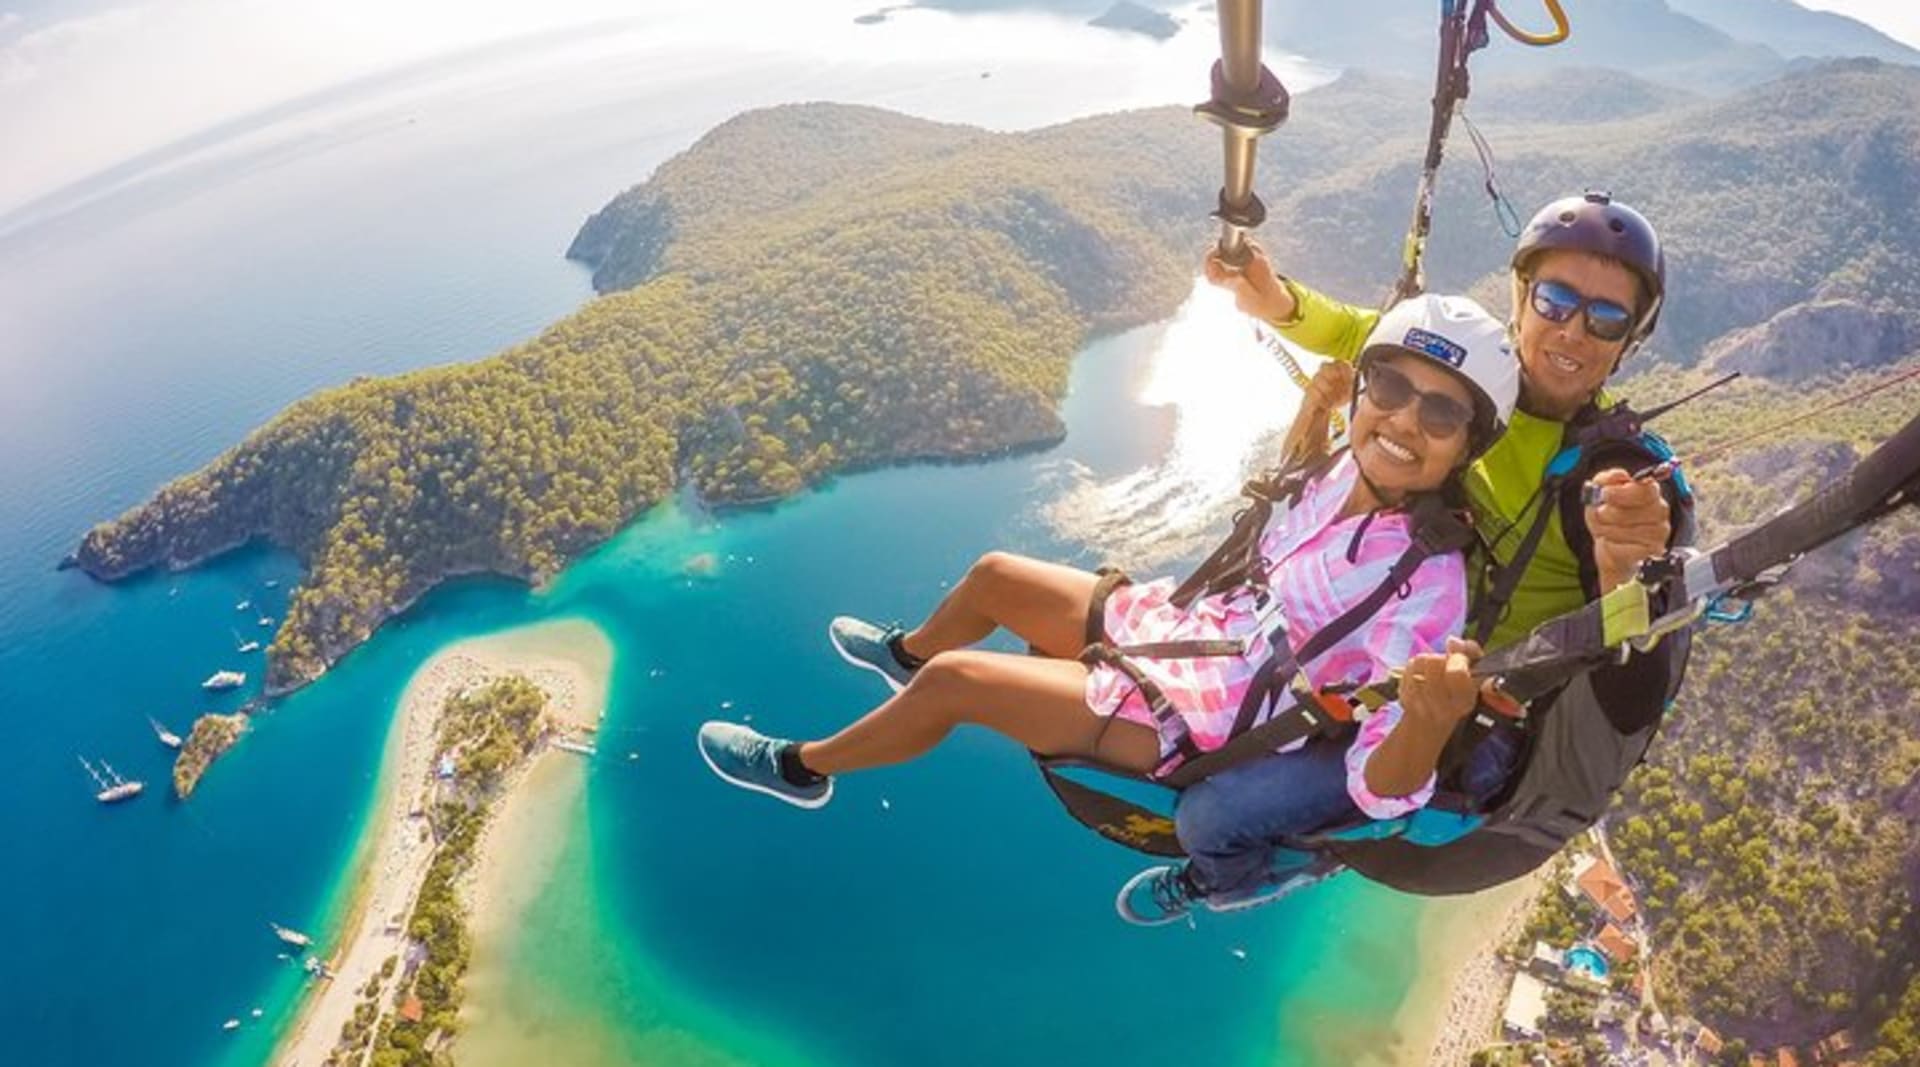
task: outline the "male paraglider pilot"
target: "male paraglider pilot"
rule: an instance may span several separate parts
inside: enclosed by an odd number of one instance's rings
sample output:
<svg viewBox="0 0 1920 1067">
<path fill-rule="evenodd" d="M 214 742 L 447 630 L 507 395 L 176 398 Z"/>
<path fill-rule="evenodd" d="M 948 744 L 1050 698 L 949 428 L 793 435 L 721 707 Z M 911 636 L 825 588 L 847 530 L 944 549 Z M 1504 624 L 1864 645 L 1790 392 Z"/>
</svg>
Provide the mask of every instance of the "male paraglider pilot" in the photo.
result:
<svg viewBox="0 0 1920 1067">
<path fill-rule="evenodd" d="M 1601 192 L 1552 201 L 1532 217 L 1509 260 L 1513 309 L 1508 330 L 1521 375 L 1518 407 L 1501 438 L 1472 464 L 1463 479 L 1476 530 L 1467 635 L 1492 651 L 1632 578 L 1642 561 L 1692 539 L 1692 499 L 1683 477 L 1637 481 L 1631 475 L 1672 456 L 1664 442 L 1625 416 L 1603 387 L 1654 329 L 1666 295 L 1666 265 L 1657 232 L 1639 212 Z M 1373 879 L 1416 893 L 1467 892 L 1519 876 L 1552 856 L 1570 837 L 1592 825 L 1644 752 L 1685 670 L 1687 642 L 1680 634 L 1648 652 L 1586 674 L 1529 708 L 1527 739 L 1515 729 L 1495 730 L 1443 765 L 1432 787 L 1460 815 L 1457 838 L 1417 845 L 1401 837 L 1335 847 L 1340 861 Z M 1136 922 L 1170 922 L 1200 903 L 1222 910 L 1260 901 L 1291 887 L 1298 835 L 1330 828 L 1293 825 L 1274 816 L 1288 807 L 1288 758 L 1276 755 L 1227 769 L 1185 790 L 1177 809 L 1176 828 L 1188 862 L 1147 868 L 1126 884 L 1118 902 L 1122 915 Z M 1239 309 L 1270 324 L 1295 345 L 1338 361 L 1354 360 L 1379 313 L 1341 303 L 1278 273 L 1257 246 L 1241 271 L 1209 256 L 1207 278 L 1234 292 Z M 1445 676 L 1445 654 L 1410 661 L 1409 677 Z"/>
</svg>

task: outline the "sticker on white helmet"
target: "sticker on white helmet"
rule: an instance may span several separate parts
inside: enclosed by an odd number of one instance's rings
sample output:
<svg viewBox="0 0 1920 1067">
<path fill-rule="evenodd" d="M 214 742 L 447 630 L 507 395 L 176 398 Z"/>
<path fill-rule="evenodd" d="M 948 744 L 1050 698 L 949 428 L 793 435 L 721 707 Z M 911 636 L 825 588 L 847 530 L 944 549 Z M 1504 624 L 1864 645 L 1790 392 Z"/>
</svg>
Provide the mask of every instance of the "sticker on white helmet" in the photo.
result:
<svg viewBox="0 0 1920 1067">
<path fill-rule="evenodd" d="M 1463 367 L 1467 357 L 1467 350 L 1462 346 L 1446 338 L 1418 328 L 1409 328 L 1402 343 L 1404 347 L 1430 356 L 1456 368 Z"/>
</svg>

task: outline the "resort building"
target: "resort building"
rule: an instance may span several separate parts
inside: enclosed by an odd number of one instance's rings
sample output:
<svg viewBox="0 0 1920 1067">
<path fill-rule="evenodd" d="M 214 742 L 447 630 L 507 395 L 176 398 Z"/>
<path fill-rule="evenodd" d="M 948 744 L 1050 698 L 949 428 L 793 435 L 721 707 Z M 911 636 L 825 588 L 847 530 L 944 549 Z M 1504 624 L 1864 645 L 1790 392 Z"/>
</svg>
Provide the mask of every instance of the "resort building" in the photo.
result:
<svg viewBox="0 0 1920 1067">
<path fill-rule="evenodd" d="M 1562 952 L 1543 941 L 1536 940 L 1530 957 L 1525 965 L 1525 970 L 1537 977 L 1551 981 L 1556 981 L 1560 978 L 1563 962 Z"/>
<path fill-rule="evenodd" d="M 1638 944 L 1616 924 L 1608 923 L 1594 941 L 1595 945 L 1615 963 L 1624 963 L 1634 958 L 1638 952 Z"/>
<path fill-rule="evenodd" d="M 1503 1027 L 1510 1037 L 1527 1040 L 1537 1040 L 1543 1036 L 1542 1023 L 1546 1014 L 1547 985 L 1532 974 L 1522 971 L 1516 973 L 1503 1016 Z"/>
<path fill-rule="evenodd" d="M 401 1005 L 398 1013 L 400 1018 L 410 1023 L 419 1024 L 424 1017 L 424 1009 L 423 1002 L 415 995 L 409 994 Z"/>
<path fill-rule="evenodd" d="M 1717 1033 L 1710 1028 L 1702 1027 L 1695 1037 L 1694 1045 L 1705 1057 L 1714 1058 L 1720 1056 L 1724 1048 L 1724 1043 Z"/>
<path fill-rule="evenodd" d="M 1574 869 L 1575 885 L 1590 899 L 1616 924 L 1629 923 L 1637 913 L 1637 905 L 1631 890 L 1611 865 L 1603 859 L 1591 856 L 1582 856 L 1575 860 Z"/>
</svg>

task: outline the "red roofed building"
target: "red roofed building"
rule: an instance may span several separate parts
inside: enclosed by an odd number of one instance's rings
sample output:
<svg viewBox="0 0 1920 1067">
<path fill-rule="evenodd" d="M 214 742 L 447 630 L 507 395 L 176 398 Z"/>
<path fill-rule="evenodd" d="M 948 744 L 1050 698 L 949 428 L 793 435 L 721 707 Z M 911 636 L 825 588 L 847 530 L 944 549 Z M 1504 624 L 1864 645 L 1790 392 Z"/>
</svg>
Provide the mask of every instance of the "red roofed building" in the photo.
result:
<svg viewBox="0 0 1920 1067">
<path fill-rule="evenodd" d="M 424 1015 L 424 1005 L 417 996 L 409 995 L 402 1004 L 399 1010 L 399 1016 L 407 1022 L 420 1023 Z"/>
<path fill-rule="evenodd" d="M 1784 1046 L 1776 1050 L 1777 1060 L 1777 1067 L 1800 1067 L 1800 1060 L 1792 1049 Z"/>
<path fill-rule="evenodd" d="M 1616 923 L 1625 923 L 1632 919 L 1638 910 L 1631 891 L 1609 863 L 1596 857 L 1577 878 L 1578 887 Z"/>
<path fill-rule="evenodd" d="M 1720 1037 L 1710 1028 L 1702 1027 L 1695 1038 L 1695 1046 L 1704 1054 L 1710 1057 L 1718 1057 L 1724 1049 L 1724 1044 Z"/>
<path fill-rule="evenodd" d="M 1638 946 L 1625 932 L 1612 923 L 1608 923 L 1595 940 L 1598 947 L 1615 963 L 1623 963 L 1634 958 L 1638 951 Z"/>
</svg>

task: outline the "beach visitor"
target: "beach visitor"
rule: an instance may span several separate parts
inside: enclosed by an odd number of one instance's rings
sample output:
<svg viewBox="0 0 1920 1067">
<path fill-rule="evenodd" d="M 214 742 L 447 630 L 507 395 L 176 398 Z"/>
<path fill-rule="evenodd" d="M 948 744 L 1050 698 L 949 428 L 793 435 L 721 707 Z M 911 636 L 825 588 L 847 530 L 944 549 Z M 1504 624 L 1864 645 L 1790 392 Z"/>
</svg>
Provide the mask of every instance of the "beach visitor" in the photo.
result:
<svg viewBox="0 0 1920 1067">
<path fill-rule="evenodd" d="M 982 557 L 921 625 L 907 632 L 839 618 L 831 631 L 841 655 L 884 676 L 897 694 L 840 732 L 819 740 L 785 742 L 733 723 L 709 722 L 699 730 L 699 751 L 719 777 L 809 809 L 829 802 L 837 775 L 918 758 L 963 722 L 987 726 L 1046 756 L 1084 756 L 1134 773 L 1165 774 L 1187 757 L 1223 745 L 1263 663 L 1305 648 L 1304 672 L 1317 685 L 1374 680 L 1406 664 L 1402 703 L 1388 706 L 1351 737 L 1296 746 L 1281 758 L 1295 770 L 1286 801 L 1300 824 L 1397 816 L 1425 803 L 1440 747 L 1475 702 L 1468 646 L 1447 643 L 1465 623 L 1466 573 L 1458 551 L 1424 557 L 1400 593 L 1318 652 L 1306 648 L 1317 632 L 1371 595 L 1412 543 L 1415 510 L 1439 508 L 1469 462 L 1495 441 L 1513 409 L 1518 375 L 1502 323 L 1466 298 L 1426 296 L 1403 302 L 1379 318 L 1357 357 L 1360 390 L 1351 410 L 1351 447 L 1319 461 L 1292 498 L 1278 501 L 1259 535 L 1259 562 L 1225 588 L 1177 605 L 1173 578 L 1138 583 L 998 551 Z M 1176 658 L 1136 653 L 1119 662 L 1077 659 L 1086 648 L 1192 640 L 1224 642 L 1238 652 Z M 1301 417 L 1323 421 L 1348 394 L 1345 374 L 1310 391 Z M 968 648 L 1002 626 L 1029 644 L 1036 656 Z M 1254 723 L 1275 709 L 1269 696 Z"/>
<path fill-rule="evenodd" d="M 1657 439 L 1608 418 L 1614 404 L 1602 388 L 1623 361 L 1653 330 L 1665 297 L 1665 262 L 1658 235 L 1640 213 L 1600 192 L 1550 202 L 1529 221 L 1510 260 L 1513 301 L 1512 336 L 1521 376 L 1518 409 L 1505 433 L 1462 475 L 1480 544 L 1471 554 L 1471 635 L 1490 650 L 1510 643 L 1551 617 L 1573 611 L 1633 576 L 1640 564 L 1690 534 L 1690 497 L 1681 481 L 1636 481 L 1631 475 L 1669 454 Z M 1278 876 L 1268 861 L 1293 828 L 1288 788 L 1295 770 L 1283 759 L 1269 758 L 1230 768 L 1185 790 L 1177 807 L 1177 832 L 1194 871 L 1187 878 L 1231 898 L 1257 898 L 1257 886 Z M 1240 310 L 1264 320 L 1301 348 L 1339 360 L 1354 360 L 1379 313 L 1343 304 L 1279 274 L 1257 245 L 1246 268 L 1235 272 L 1210 255 L 1206 276 L 1234 293 Z M 1684 669 L 1686 643 L 1670 640 L 1621 664 L 1600 668 L 1534 709 L 1534 714 L 1604 716 L 1612 731 L 1604 743 L 1632 755 L 1649 743 Z M 1529 846 L 1479 833 L 1436 849 L 1389 841 L 1373 847 L 1398 884 L 1451 886 L 1462 869 L 1486 884 L 1520 875 L 1558 850 L 1550 841 Z M 1461 792 L 1484 799 L 1508 783 L 1518 757 L 1513 744 L 1495 737 L 1463 763 Z M 1579 462 L 1566 472 L 1550 465 L 1574 443 L 1582 447 Z M 1587 484 L 1599 499 L 1587 504 Z"/>
</svg>

